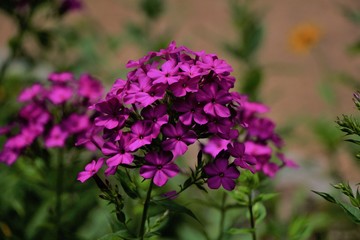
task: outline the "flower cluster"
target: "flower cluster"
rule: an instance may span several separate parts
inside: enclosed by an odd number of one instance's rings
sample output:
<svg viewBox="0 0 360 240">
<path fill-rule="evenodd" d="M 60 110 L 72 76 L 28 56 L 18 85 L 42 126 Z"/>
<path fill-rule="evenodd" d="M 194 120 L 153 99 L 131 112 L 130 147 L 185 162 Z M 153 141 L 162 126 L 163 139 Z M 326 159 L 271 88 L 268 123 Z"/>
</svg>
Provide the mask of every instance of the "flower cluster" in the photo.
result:
<svg viewBox="0 0 360 240">
<path fill-rule="evenodd" d="M 7 126 L 0 128 L 0 135 L 5 135 L 8 137 L 0 154 L 0 161 L 9 165 L 14 163 L 21 154 L 34 144 L 41 144 L 41 147 L 48 148 L 64 147 L 70 139 L 83 143 L 90 149 L 96 149 L 94 145 L 90 142 L 85 141 L 87 132 L 93 125 L 93 120 L 89 114 L 89 106 L 99 100 L 102 96 L 103 89 L 102 85 L 98 80 L 87 74 L 82 74 L 78 80 L 74 78 L 73 74 L 66 72 L 61 73 L 53 73 L 49 75 L 50 87 L 46 87 L 44 84 L 36 83 L 30 87 L 23 90 L 18 97 L 18 101 L 25 105 L 20 109 L 17 120 Z M 41 137 L 44 141 L 35 141 Z M 74 145 L 69 143 L 70 146 Z"/>
<path fill-rule="evenodd" d="M 190 145 L 198 142 L 206 157 L 202 171 L 202 175 L 209 187 L 215 189 L 221 186 L 228 190 L 232 190 L 235 186 L 235 181 L 240 175 L 239 168 L 247 169 L 253 172 L 262 172 L 272 177 L 282 164 L 278 165 L 270 161 L 273 151 L 269 145 L 270 141 L 280 150 L 282 143 L 280 137 L 274 133 L 275 125 L 270 119 L 258 117 L 269 109 L 265 105 L 248 101 L 247 97 L 236 92 L 229 92 L 234 87 L 235 79 L 231 74 L 232 68 L 227 62 L 212 54 L 207 54 L 203 51 L 197 52 L 192 51 L 185 47 L 177 47 L 173 41 L 168 47 L 157 52 L 150 52 L 142 58 L 136 61 L 129 61 L 126 67 L 134 69 L 127 74 L 127 80 L 118 79 L 104 99 L 93 106 L 100 114 L 95 120 L 95 126 L 103 128 L 103 135 L 104 143 L 101 147 L 101 152 L 108 158 L 99 160 L 107 164 L 105 175 L 113 175 L 119 166 L 123 167 L 140 168 L 140 175 L 146 179 L 152 179 L 155 185 L 162 186 L 171 178 L 178 174 L 180 170 L 176 163 L 177 159 L 185 153 Z M 83 182 L 92 176 L 99 169 L 99 165 L 93 162 L 79 175 L 79 180 Z"/>
</svg>

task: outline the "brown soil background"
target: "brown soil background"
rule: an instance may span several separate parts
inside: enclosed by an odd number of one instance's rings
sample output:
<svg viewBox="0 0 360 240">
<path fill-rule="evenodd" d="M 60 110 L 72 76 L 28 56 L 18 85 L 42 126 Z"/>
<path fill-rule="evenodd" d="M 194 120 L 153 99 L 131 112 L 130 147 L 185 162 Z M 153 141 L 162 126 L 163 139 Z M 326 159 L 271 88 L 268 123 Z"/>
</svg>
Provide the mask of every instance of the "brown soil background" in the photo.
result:
<svg viewBox="0 0 360 240">
<path fill-rule="evenodd" d="M 334 119 L 342 114 L 357 114 L 351 100 L 354 89 L 334 83 L 338 100 L 337 106 L 330 107 L 325 103 L 318 90 L 319 84 L 324 80 L 325 73 L 321 63 L 325 62 L 332 69 L 349 72 L 355 76 L 360 76 L 360 58 L 348 56 L 344 48 L 360 37 L 360 28 L 352 24 L 342 15 L 339 5 L 353 6 L 360 9 L 360 2 L 355 0 L 317 0 L 313 1 L 295 0 L 279 0 L 265 1 L 257 0 L 253 8 L 263 13 L 265 29 L 265 37 L 263 46 L 260 50 L 258 59 L 265 68 L 265 81 L 262 91 L 263 101 L 272 108 L 270 116 L 281 125 L 300 118 L 319 118 Z M 196 50 L 204 49 L 206 52 L 217 53 L 221 58 L 225 58 L 235 69 L 235 76 L 239 76 L 241 69 L 239 63 L 225 52 L 222 46 L 223 42 L 235 42 L 235 34 L 231 19 L 231 13 L 227 0 L 166 0 L 165 14 L 158 21 L 156 32 L 160 33 L 169 30 L 179 45 L 187 45 Z M 81 12 L 73 13 L 65 19 L 70 23 L 78 21 L 85 21 L 90 18 L 98 23 L 99 33 L 104 32 L 111 34 L 122 32 L 126 23 L 130 21 L 141 21 L 137 1 L 131 0 L 84 0 L 85 9 Z M 327 160 L 322 147 L 309 132 L 306 125 L 300 121 L 296 127 L 296 135 L 286 140 L 288 154 L 302 165 L 305 160 L 317 169 L 313 176 L 308 177 L 309 173 L 299 170 L 299 181 L 312 178 L 311 184 L 317 185 L 319 176 L 327 166 Z M 321 29 L 322 37 L 316 48 L 309 54 L 299 55 L 289 51 L 288 38 L 289 33 L 296 25 L 309 22 L 315 24 Z M 348 154 L 339 154 L 339 166 L 347 179 L 353 182 L 360 182 L 359 169 L 355 167 Z M 144 54 L 134 45 L 122 49 L 112 56 L 114 65 L 123 67 L 129 59 L 137 59 Z M 15 32 L 13 25 L 4 15 L 0 15 L 0 50 L 6 49 L 6 40 Z M 320 56 L 323 62 L 319 63 Z M 290 175 L 296 175 L 291 171 Z M 330 181 L 324 180 L 325 184 Z"/>
</svg>

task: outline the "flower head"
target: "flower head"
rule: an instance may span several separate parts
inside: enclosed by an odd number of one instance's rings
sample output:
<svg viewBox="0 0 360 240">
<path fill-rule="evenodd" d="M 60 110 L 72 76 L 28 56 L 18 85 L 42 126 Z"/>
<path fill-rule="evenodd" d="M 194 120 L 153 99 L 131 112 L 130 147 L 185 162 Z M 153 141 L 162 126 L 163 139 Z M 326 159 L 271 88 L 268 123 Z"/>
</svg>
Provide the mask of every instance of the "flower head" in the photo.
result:
<svg viewBox="0 0 360 240">
<path fill-rule="evenodd" d="M 260 172 L 271 175 L 276 167 L 281 167 L 271 161 L 272 153 L 278 151 L 269 146 L 274 142 L 276 147 L 280 149 L 283 141 L 275 133 L 275 124 L 269 119 L 259 116 L 270 110 L 264 104 L 250 102 L 246 96 L 235 92 L 230 92 L 236 79 L 231 76 L 232 68 L 226 61 L 213 54 L 207 54 L 203 51 L 195 52 L 183 46 L 177 47 L 173 41 L 168 47 L 157 52 L 151 52 L 138 60 L 132 60 L 128 62 L 127 67 L 132 69 L 127 75 L 127 80 L 117 79 L 105 98 L 94 105 L 99 115 L 95 118 L 95 125 L 102 129 L 102 136 L 105 143 L 100 147 L 106 158 L 106 175 L 115 174 L 118 168 L 140 169 L 140 175 L 146 179 L 153 179 L 156 186 L 163 186 L 169 179 L 177 174 L 179 170 L 176 164 L 178 157 L 186 153 L 191 145 L 199 143 L 204 154 L 204 163 L 205 167 L 200 170 L 203 174 L 203 183 L 207 181 L 210 188 L 217 188 L 221 186 L 228 190 L 232 190 L 235 186 L 235 181 L 239 174 L 239 169 L 248 169 L 254 172 Z"/>
</svg>

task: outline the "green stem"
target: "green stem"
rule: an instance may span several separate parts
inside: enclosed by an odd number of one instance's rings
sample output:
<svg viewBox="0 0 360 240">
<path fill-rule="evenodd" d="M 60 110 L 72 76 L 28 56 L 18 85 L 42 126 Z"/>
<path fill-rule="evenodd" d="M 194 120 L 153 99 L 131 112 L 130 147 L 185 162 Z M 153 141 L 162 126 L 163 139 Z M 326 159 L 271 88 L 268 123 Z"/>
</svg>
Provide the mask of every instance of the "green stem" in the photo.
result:
<svg viewBox="0 0 360 240">
<path fill-rule="evenodd" d="M 227 208 L 226 210 L 225 206 L 227 195 L 224 191 L 223 193 L 221 205 L 220 212 L 221 213 L 219 225 L 219 234 L 217 239 L 219 240 L 223 239 L 224 231 L 225 217 Z"/>
<path fill-rule="evenodd" d="M 253 212 L 253 207 L 252 196 L 252 192 L 251 190 L 248 196 L 249 200 L 248 210 L 249 208 L 250 218 L 250 223 L 252 231 L 252 240 L 256 240 L 256 233 L 255 224 L 255 220 Z"/>
<path fill-rule="evenodd" d="M 57 170 L 56 189 L 55 217 L 56 231 L 56 239 L 59 240 L 63 239 L 62 236 L 61 218 L 62 212 L 62 205 L 61 198 L 63 190 L 63 177 L 64 169 L 63 158 L 63 154 L 62 150 L 59 149 L 58 154 Z"/>
<path fill-rule="evenodd" d="M 147 214 L 149 206 L 151 195 L 152 190 L 153 186 L 153 179 L 151 179 L 151 182 L 149 188 L 147 192 L 146 199 L 144 205 L 142 216 L 140 228 L 139 232 L 139 236 L 141 240 L 145 239 L 144 238 L 145 232 L 145 225 L 147 218 Z"/>
</svg>

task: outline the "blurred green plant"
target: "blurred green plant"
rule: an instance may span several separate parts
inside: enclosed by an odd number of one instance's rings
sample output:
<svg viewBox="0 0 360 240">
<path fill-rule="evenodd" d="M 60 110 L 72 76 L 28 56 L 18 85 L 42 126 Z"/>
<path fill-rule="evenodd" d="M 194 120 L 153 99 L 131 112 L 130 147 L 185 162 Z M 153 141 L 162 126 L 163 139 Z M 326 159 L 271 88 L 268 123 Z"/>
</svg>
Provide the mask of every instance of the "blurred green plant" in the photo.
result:
<svg viewBox="0 0 360 240">
<path fill-rule="evenodd" d="M 242 76 L 240 76 L 240 81 L 242 84 L 240 87 L 240 92 L 247 94 L 251 100 L 255 101 L 259 100 L 260 94 L 259 92 L 263 81 L 263 67 L 257 62 L 257 53 L 261 46 L 263 40 L 264 30 L 260 14 L 252 9 L 252 2 L 247 0 L 230 0 L 229 4 L 232 14 L 232 18 L 237 36 L 235 43 L 225 43 L 225 49 L 243 65 Z"/>
</svg>

